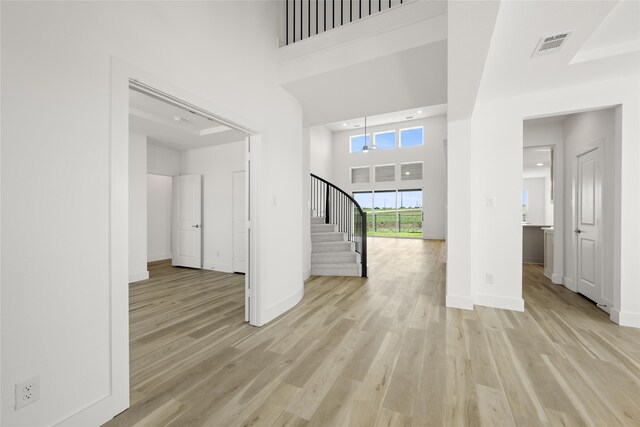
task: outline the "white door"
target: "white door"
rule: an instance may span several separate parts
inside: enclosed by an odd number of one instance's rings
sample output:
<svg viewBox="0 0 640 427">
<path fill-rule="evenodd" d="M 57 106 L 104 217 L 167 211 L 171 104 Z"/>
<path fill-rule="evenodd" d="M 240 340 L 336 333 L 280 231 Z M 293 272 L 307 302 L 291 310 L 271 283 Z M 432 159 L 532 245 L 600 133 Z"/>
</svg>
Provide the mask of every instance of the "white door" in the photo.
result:
<svg viewBox="0 0 640 427">
<path fill-rule="evenodd" d="M 246 221 L 246 210 L 245 171 L 233 172 L 233 248 L 234 252 L 233 265 L 234 272 L 246 273 L 246 230 L 247 226 Z"/>
<path fill-rule="evenodd" d="M 173 177 L 173 218 L 172 265 L 196 268 L 202 268 L 202 252 L 201 248 L 202 234 L 201 209 L 202 200 L 201 175 L 184 175 Z"/>
<path fill-rule="evenodd" d="M 577 243 L 576 259 L 577 273 L 577 291 L 597 303 L 601 302 L 602 286 L 600 275 L 600 254 L 601 248 L 598 235 L 601 209 L 601 193 L 602 183 L 599 162 L 599 150 L 595 149 L 579 156 L 577 160 L 576 211 L 576 226 L 575 230 Z"/>
</svg>

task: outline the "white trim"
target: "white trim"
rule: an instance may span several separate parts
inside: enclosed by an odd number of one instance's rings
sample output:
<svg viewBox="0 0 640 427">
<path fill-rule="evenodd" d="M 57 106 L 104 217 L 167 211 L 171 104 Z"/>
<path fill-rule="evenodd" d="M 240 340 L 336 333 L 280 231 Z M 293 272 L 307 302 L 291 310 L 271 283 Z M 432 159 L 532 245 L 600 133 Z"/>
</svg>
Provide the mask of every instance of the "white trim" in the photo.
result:
<svg viewBox="0 0 640 427">
<path fill-rule="evenodd" d="M 502 309 L 524 312 L 524 300 L 521 298 L 516 298 L 499 296 L 484 294 L 474 294 L 474 303 L 478 305 Z"/>
<path fill-rule="evenodd" d="M 232 265 L 228 264 L 206 263 L 205 263 L 202 268 L 202 269 L 228 273 L 233 273 L 233 270 Z"/>
<path fill-rule="evenodd" d="M 245 301 L 247 301 L 245 313 L 246 320 L 252 325 L 259 326 L 263 324 L 262 303 L 263 299 L 262 290 L 258 280 L 261 276 L 261 266 L 258 254 L 260 235 L 258 212 L 258 203 L 260 191 L 259 179 L 260 173 L 261 135 L 253 135 L 246 138 L 246 181 L 247 190 L 245 196 L 247 200 L 247 236 L 248 242 L 246 256 L 247 261 L 245 279 Z"/>
<path fill-rule="evenodd" d="M 254 325 L 256 326 L 261 326 L 269 322 L 287 311 L 293 307 L 301 301 L 304 295 L 304 283 L 300 289 L 293 294 L 282 301 L 272 306 L 265 309 L 262 314 L 260 319 L 260 323 Z"/>
<path fill-rule="evenodd" d="M 169 251 L 168 253 L 152 254 L 148 255 L 147 260 L 147 262 L 153 262 L 165 260 L 170 260 L 172 259 L 172 255 Z"/>
<path fill-rule="evenodd" d="M 406 148 L 420 146 L 424 146 L 424 126 L 420 125 L 422 126 L 416 126 L 404 128 L 399 128 L 398 131 L 398 144 L 399 148 Z M 403 147 L 402 144 L 402 131 L 408 130 L 412 130 L 414 129 L 421 129 L 422 131 L 421 140 L 421 144 Z"/>
<path fill-rule="evenodd" d="M 473 298 L 466 296 L 446 295 L 446 308 L 454 308 L 468 310 L 474 310 L 474 303 Z"/>
<path fill-rule="evenodd" d="M 138 272 L 130 274 L 129 275 L 129 283 L 132 283 L 140 281 L 149 279 L 149 272 L 147 271 L 141 271 L 143 272 Z"/>
<path fill-rule="evenodd" d="M 575 293 L 577 293 L 577 289 L 575 285 L 575 283 L 573 279 L 566 276 L 564 276 L 563 280 L 563 284 L 565 287 L 566 288 Z"/>
<path fill-rule="evenodd" d="M 561 274 L 553 273 L 552 272 L 551 282 L 555 284 L 563 284 L 563 278 Z"/>
<path fill-rule="evenodd" d="M 629 327 L 640 328 L 640 313 L 636 312 L 620 311 L 612 307 L 610 311 L 610 319 L 615 323 L 621 326 L 625 326 Z"/>
<path fill-rule="evenodd" d="M 311 274 L 311 269 L 308 269 L 303 272 L 303 281 L 305 281 L 310 278 Z"/>
</svg>

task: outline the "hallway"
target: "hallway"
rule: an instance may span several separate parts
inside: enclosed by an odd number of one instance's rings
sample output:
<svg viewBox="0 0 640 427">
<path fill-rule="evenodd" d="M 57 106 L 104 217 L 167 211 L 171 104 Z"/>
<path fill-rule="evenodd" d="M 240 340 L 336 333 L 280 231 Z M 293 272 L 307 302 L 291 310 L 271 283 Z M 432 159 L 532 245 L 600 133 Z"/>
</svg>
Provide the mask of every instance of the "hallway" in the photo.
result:
<svg viewBox="0 0 640 427">
<path fill-rule="evenodd" d="M 444 243 L 436 240 L 369 238 L 370 278 L 313 277 L 306 282 L 304 299 L 297 307 L 259 330 L 243 323 L 243 276 L 200 270 L 176 269 L 162 262 L 151 264 L 151 279 L 131 286 L 131 408 L 109 422 L 109 426 L 153 425 L 264 426 L 484 425 L 638 425 L 640 421 L 640 331 L 617 326 L 589 301 L 547 281 L 540 266 L 524 265 L 526 313 L 479 307 L 471 311 L 444 308 L 445 284 Z"/>
</svg>

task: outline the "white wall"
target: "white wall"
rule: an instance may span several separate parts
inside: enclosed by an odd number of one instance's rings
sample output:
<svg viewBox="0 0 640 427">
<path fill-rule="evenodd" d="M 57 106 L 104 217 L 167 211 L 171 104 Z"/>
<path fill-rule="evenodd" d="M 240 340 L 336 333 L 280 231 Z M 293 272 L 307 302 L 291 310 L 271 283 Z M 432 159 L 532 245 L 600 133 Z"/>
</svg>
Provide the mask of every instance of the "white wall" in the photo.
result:
<svg viewBox="0 0 640 427">
<path fill-rule="evenodd" d="M 172 223 L 172 177 L 152 174 L 147 174 L 147 261 L 151 262 L 160 260 L 171 259 L 172 257 L 171 237 Z"/>
<path fill-rule="evenodd" d="M 245 171 L 245 141 L 232 143 L 181 152 L 181 167 L 182 175 L 199 174 L 203 176 L 203 202 L 202 206 L 203 248 L 203 268 L 227 272 L 233 272 L 233 171 Z"/>
<path fill-rule="evenodd" d="M 135 77 L 158 85 L 171 93 L 257 130 L 262 138 L 259 179 L 259 269 L 256 273 L 262 298 L 257 315 L 263 324 L 295 305 L 303 295 L 301 235 L 281 230 L 302 228 L 302 115 L 298 103 L 278 85 L 276 40 L 281 8 L 274 2 L 1 2 L 2 165 L 1 318 L 2 423 L 10 426 L 52 425 L 67 419 L 66 424 L 98 425 L 124 409 L 128 403 L 127 334 L 127 227 L 120 224 L 127 221 L 127 162 L 110 163 L 111 156 L 126 157 L 127 118 L 126 77 Z M 12 407 L 15 382 L 33 375 L 41 375 L 41 400 L 16 412 Z M 25 311 L 39 313 L 25 318 Z M 113 202 L 123 209 L 112 211 Z M 117 231 L 112 242 L 109 230 Z"/>
<path fill-rule="evenodd" d="M 421 146 L 398 148 L 392 150 L 370 151 L 366 153 L 350 153 L 349 136 L 363 134 L 363 128 L 333 133 L 333 175 L 334 183 L 347 192 L 398 189 L 422 189 L 424 218 L 423 227 L 423 238 L 432 239 L 443 239 L 445 235 L 446 172 L 445 167 L 445 150 L 443 141 L 447 138 L 446 116 L 438 116 L 420 120 L 413 120 L 389 125 L 366 128 L 369 134 L 382 131 L 396 129 L 396 146 L 399 136 L 399 129 L 423 125 L 424 144 Z M 423 180 L 400 181 L 400 163 L 418 162 L 423 161 Z M 396 178 L 395 182 L 376 183 L 374 176 L 374 165 L 396 164 Z M 351 184 L 351 167 L 371 166 L 371 182 L 367 184 Z"/>
<path fill-rule="evenodd" d="M 574 236 L 574 213 L 571 208 L 575 201 L 573 190 L 577 177 L 576 162 L 577 156 L 601 144 L 604 151 L 603 162 L 604 173 L 603 178 L 603 193 L 601 242 L 601 249 L 604 256 L 604 267 L 603 294 L 604 302 L 609 306 L 613 305 L 613 297 L 615 216 L 614 198 L 615 190 L 615 117 L 614 109 L 585 112 L 569 116 L 563 123 L 565 164 L 564 170 L 565 178 L 565 193 L 567 197 L 565 201 L 565 225 L 564 238 L 566 243 L 564 249 L 565 265 L 564 280 L 567 287 L 575 291 L 576 285 Z"/>
<path fill-rule="evenodd" d="M 470 152 L 472 169 L 470 181 L 466 184 L 474 196 L 471 201 L 471 231 L 468 237 L 456 243 L 471 245 L 471 250 L 455 260 L 448 256 L 448 269 L 465 269 L 468 260 L 471 267 L 470 288 L 460 287 L 457 291 L 465 291 L 464 298 L 472 298 L 476 304 L 522 310 L 521 229 L 520 203 L 522 171 L 523 119 L 588 110 L 594 108 L 621 104 L 622 108 L 618 111 L 621 128 L 620 135 L 615 134 L 616 171 L 619 184 L 614 191 L 614 206 L 619 205 L 613 220 L 621 225 L 614 231 L 614 300 L 610 318 L 623 324 L 640 326 L 640 268 L 636 258 L 640 250 L 640 224 L 636 221 L 640 214 L 640 195 L 637 190 L 640 185 L 640 144 L 640 123 L 637 119 L 640 114 L 640 86 L 637 78 L 630 77 L 494 100 L 477 104 L 472 118 Z M 450 139 L 449 167 L 467 167 L 465 156 L 455 157 L 452 152 L 452 143 Z M 454 217 L 449 216 L 449 231 L 464 226 L 470 220 L 463 221 L 464 216 Z M 450 197 L 463 190 L 465 182 L 460 182 L 458 187 L 450 187 Z M 494 284 L 485 283 L 486 273 L 494 274 Z M 487 206 L 487 198 L 494 198 L 495 207 Z M 449 248 L 454 246 L 450 239 Z M 455 205 L 450 205 L 450 213 Z"/>
<path fill-rule="evenodd" d="M 309 159 L 310 157 L 310 172 L 332 183 L 333 175 L 333 133 L 323 126 L 314 126 L 309 128 L 310 136 Z"/>
<path fill-rule="evenodd" d="M 528 209 L 527 222 L 534 225 L 550 225 L 546 222 L 545 213 L 546 204 L 545 201 L 545 192 L 546 182 L 545 178 L 525 178 L 523 181 L 522 188 L 528 192 Z"/>
<path fill-rule="evenodd" d="M 149 275 L 147 269 L 147 175 L 147 136 L 131 133 L 129 141 L 129 282 L 133 282 L 148 279 Z"/>
<path fill-rule="evenodd" d="M 150 144 L 148 144 L 147 151 L 147 170 L 150 174 L 170 176 L 176 176 L 180 174 L 180 151 L 175 150 Z"/>
</svg>

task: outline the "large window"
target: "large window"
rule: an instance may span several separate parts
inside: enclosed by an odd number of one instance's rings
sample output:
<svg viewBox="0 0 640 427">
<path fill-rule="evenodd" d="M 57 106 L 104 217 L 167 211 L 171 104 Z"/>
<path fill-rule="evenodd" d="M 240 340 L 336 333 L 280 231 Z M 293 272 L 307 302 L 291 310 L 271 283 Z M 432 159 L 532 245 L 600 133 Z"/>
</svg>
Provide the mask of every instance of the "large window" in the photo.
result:
<svg viewBox="0 0 640 427">
<path fill-rule="evenodd" d="M 421 125 L 420 127 L 406 128 L 400 130 L 400 147 L 407 147 L 414 146 L 423 145 L 423 128 Z"/>
<path fill-rule="evenodd" d="M 367 231 L 369 236 L 412 237 L 422 238 L 423 213 L 422 208 L 422 190 L 395 190 L 364 192 L 354 192 L 354 198 L 367 213 Z"/>
<path fill-rule="evenodd" d="M 374 149 L 379 150 L 390 150 L 395 148 L 395 129 L 390 131 L 380 132 L 374 133 Z"/>
<path fill-rule="evenodd" d="M 355 135 L 350 137 L 350 153 L 362 152 L 364 145 L 371 147 L 370 140 L 370 136 L 368 133 L 366 136 L 364 134 L 360 135 Z"/>
</svg>

